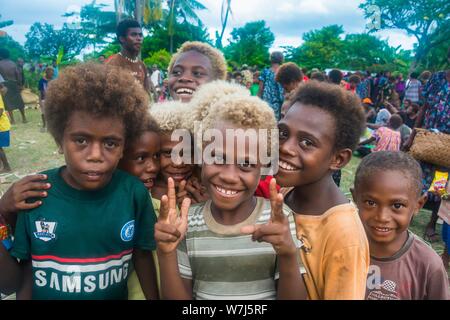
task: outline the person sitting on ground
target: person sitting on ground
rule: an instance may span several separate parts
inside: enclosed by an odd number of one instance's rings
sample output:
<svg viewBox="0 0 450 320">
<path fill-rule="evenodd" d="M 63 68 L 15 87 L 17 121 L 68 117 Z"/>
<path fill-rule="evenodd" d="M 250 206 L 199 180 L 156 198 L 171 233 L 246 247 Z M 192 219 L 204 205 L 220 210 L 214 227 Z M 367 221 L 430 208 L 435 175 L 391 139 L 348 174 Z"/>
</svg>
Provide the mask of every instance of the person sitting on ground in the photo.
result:
<svg viewBox="0 0 450 320">
<path fill-rule="evenodd" d="M 372 152 L 383 151 L 399 151 L 401 144 L 401 134 L 398 130 L 403 124 L 402 118 L 398 115 L 394 113 L 389 119 L 387 127 L 381 127 L 374 131 L 372 137 L 359 143 L 361 145 L 365 145 L 370 143 L 376 140 L 376 145 Z"/>
<path fill-rule="evenodd" d="M 405 110 L 400 111 L 399 114 L 402 118 L 405 125 L 406 125 L 411 129 L 415 128 L 415 124 L 419 110 L 419 105 L 415 103 L 411 103 L 408 107 L 405 108 Z"/>
</svg>

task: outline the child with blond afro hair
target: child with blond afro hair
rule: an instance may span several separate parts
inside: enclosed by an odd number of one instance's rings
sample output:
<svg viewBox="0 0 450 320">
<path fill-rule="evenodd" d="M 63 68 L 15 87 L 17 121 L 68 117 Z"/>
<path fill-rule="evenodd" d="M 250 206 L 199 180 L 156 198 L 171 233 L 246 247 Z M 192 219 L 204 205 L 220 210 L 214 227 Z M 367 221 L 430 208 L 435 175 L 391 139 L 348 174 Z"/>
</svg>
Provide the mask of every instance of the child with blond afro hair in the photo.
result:
<svg viewBox="0 0 450 320">
<path fill-rule="evenodd" d="M 216 97 L 209 107 L 209 111 L 202 120 L 201 133 L 207 133 L 211 128 L 224 139 L 214 139 L 214 147 L 202 157 L 203 162 L 201 176 L 203 184 L 206 188 L 211 200 L 189 206 L 189 202 L 183 204 L 180 210 L 181 214 L 176 218 L 174 182 L 169 180 L 168 198 L 163 198 L 158 222 L 155 226 L 155 235 L 161 272 L 162 296 L 167 299 L 299 299 L 307 297 L 301 276 L 302 269 L 299 262 L 297 251 L 299 244 L 295 237 L 295 225 L 282 211 L 282 197 L 275 188 L 275 181 L 271 181 L 272 203 L 266 199 L 254 197 L 254 193 L 261 176 L 262 163 L 257 153 L 249 152 L 255 145 L 258 149 L 262 144 L 271 144 L 270 138 L 250 139 L 245 142 L 245 148 L 237 149 L 236 144 L 241 137 L 239 131 L 265 129 L 270 131 L 276 128 L 276 121 L 272 109 L 259 98 L 237 93 Z M 232 130 L 233 136 L 227 134 L 228 130 Z M 230 145 L 235 152 L 229 152 Z M 206 154 L 212 158 L 206 159 Z"/>
<path fill-rule="evenodd" d="M 169 64 L 168 71 L 168 84 L 170 95 L 174 100 L 180 100 L 183 102 L 189 102 L 198 87 L 208 82 L 215 80 L 225 80 L 227 73 L 227 66 L 226 61 L 222 53 L 218 50 L 206 43 L 195 41 L 184 43 L 173 56 Z"/>
</svg>

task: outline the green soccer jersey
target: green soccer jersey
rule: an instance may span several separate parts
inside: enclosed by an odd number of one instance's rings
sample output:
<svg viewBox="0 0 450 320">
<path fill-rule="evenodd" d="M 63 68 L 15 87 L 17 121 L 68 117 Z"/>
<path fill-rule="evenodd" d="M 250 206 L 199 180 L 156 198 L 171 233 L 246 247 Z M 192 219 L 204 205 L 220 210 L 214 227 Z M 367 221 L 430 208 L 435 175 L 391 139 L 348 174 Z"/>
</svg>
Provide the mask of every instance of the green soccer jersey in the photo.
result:
<svg viewBox="0 0 450 320">
<path fill-rule="evenodd" d="M 136 178 L 120 170 L 116 170 L 111 180 L 104 188 L 94 191 L 77 190 L 69 186 L 61 177 L 61 168 L 44 172 L 52 186 L 40 207 L 19 214 L 16 228 L 14 245 L 11 254 L 22 261 L 31 259 L 33 278 L 33 299 L 127 299 L 127 281 L 130 269 L 133 247 L 153 251 L 156 247 L 154 236 L 154 226 L 156 218 L 148 192 L 143 184 Z"/>
</svg>

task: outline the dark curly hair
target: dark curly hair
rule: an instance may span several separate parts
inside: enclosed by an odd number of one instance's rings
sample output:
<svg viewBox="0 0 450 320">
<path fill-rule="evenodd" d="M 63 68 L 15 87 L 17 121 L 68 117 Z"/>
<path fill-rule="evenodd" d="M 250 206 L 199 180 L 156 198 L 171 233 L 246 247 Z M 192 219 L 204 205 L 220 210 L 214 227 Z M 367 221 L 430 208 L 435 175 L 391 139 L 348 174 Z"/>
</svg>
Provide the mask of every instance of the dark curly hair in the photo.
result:
<svg viewBox="0 0 450 320">
<path fill-rule="evenodd" d="M 116 33 L 117 39 L 119 42 L 120 44 L 120 37 L 126 37 L 127 35 L 127 30 L 130 28 L 141 28 L 141 26 L 138 21 L 130 19 L 126 19 L 119 22 L 118 26 L 117 24 Z"/>
<path fill-rule="evenodd" d="M 292 105 L 291 110 L 296 102 L 306 105 L 310 105 L 321 109 L 327 112 L 334 118 L 336 123 L 335 128 L 335 133 L 334 150 L 340 150 L 346 148 L 353 150 L 355 149 L 365 128 L 365 117 L 362 105 L 360 99 L 353 93 L 331 83 L 315 81 L 310 81 L 300 84 L 298 88 L 291 97 Z"/>
<path fill-rule="evenodd" d="M 333 69 L 329 72 L 328 76 L 331 83 L 338 84 L 338 86 L 341 82 L 343 78 L 343 75 L 341 71 L 337 69 Z"/>
<path fill-rule="evenodd" d="M 291 83 L 297 82 L 301 82 L 303 79 L 303 74 L 300 68 L 295 63 L 291 62 L 287 62 L 287 63 L 282 64 L 279 68 L 276 75 L 276 81 L 283 85 L 287 85 Z"/>
<path fill-rule="evenodd" d="M 61 145 L 65 129 L 72 114 L 77 111 L 87 112 L 94 117 L 117 117 L 123 119 L 125 130 L 125 145 L 137 135 L 147 120 L 149 103 L 148 96 L 140 84 L 136 83 L 134 77 L 128 72 L 113 66 L 91 63 L 87 63 L 65 68 L 56 80 L 50 82 L 46 96 L 46 103 L 44 113 L 50 133 L 54 138 L 58 145 Z"/>
<path fill-rule="evenodd" d="M 275 64 L 282 64 L 284 59 L 284 57 L 283 53 L 278 51 L 275 51 L 270 54 L 270 59 L 271 63 Z"/>
<path fill-rule="evenodd" d="M 406 153 L 398 151 L 381 151 L 377 152 L 374 152 L 363 158 L 356 171 L 354 183 L 355 190 L 357 193 L 362 183 L 368 178 L 378 174 L 379 172 L 394 171 L 399 171 L 409 176 L 410 180 L 410 187 L 414 188 L 414 190 L 420 197 L 422 190 L 422 170 L 419 164 L 416 160 Z"/>
<path fill-rule="evenodd" d="M 310 77 L 310 80 L 315 80 L 319 82 L 323 82 L 327 80 L 326 76 L 321 72 L 319 71 L 315 71 L 317 72 L 313 72 Z"/>
<path fill-rule="evenodd" d="M 361 77 L 359 75 L 355 74 L 354 74 L 350 76 L 348 80 L 349 83 L 354 83 L 359 84 L 361 81 Z"/>
</svg>

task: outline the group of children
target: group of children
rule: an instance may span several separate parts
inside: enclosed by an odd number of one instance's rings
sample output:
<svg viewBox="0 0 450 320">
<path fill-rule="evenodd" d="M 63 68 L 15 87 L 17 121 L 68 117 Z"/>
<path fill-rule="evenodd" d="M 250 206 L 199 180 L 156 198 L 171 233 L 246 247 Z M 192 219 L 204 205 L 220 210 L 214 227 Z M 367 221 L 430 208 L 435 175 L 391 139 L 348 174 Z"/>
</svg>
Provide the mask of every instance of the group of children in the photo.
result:
<svg viewBox="0 0 450 320">
<path fill-rule="evenodd" d="M 283 118 L 278 123 L 270 106 L 239 85 L 224 82 L 227 66 L 221 53 L 204 43 L 190 42 L 181 47 L 170 63 L 168 87 L 174 100 L 148 107 L 148 96 L 127 72 L 110 66 L 87 64 L 68 68 L 50 83 L 46 96 L 45 116 L 48 128 L 65 159 L 65 165 L 16 182 L 0 200 L 0 217 L 15 230 L 12 249 L 0 245 L 0 292 L 5 293 L 17 292 L 18 299 L 363 299 L 449 299 L 447 274 L 440 258 L 433 250 L 408 231 L 409 223 L 425 201 L 421 194 L 420 169 L 415 161 L 404 153 L 378 152 L 366 157 L 358 168 L 352 193 L 354 202 L 349 201 L 333 181 L 332 174 L 347 165 L 365 127 L 364 109 L 355 95 L 335 85 L 313 81 L 300 85 L 293 92 Z M 212 162 L 175 161 L 173 154 L 180 141 L 172 138 L 176 130 L 188 130 L 192 138 L 213 129 L 224 137 L 211 152 Z M 228 135 L 229 130 L 266 130 L 270 132 L 278 129 L 279 141 L 261 138 L 245 140 L 243 149 L 236 148 L 239 135 Z M 280 146 L 271 156 L 278 168 L 274 177 L 262 176 L 265 165 L 258 150 L 266 144 Z M 197 148 L 199 141 L 194 140 L 190 148 L 182 150 L 188 153 Z M 265 198 L 255 196 L 261 188 L 266 190 Z"/>
</svg>

